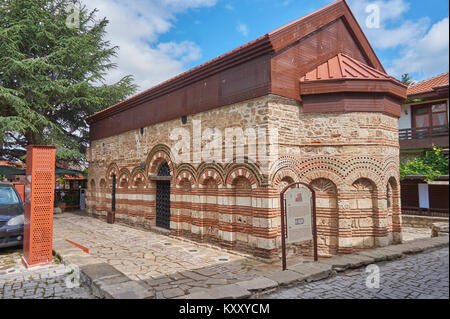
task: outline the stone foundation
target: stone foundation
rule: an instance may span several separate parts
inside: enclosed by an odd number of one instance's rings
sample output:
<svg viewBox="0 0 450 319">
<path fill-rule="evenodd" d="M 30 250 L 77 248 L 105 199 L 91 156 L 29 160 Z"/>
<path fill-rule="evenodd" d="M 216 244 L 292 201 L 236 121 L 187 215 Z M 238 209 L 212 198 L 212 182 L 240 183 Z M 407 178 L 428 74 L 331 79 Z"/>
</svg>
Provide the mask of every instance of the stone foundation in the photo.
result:
<svg viewBox="0 0 450 319">
<path fill-rule="evenodd" d="M 403 224 L 405 227 L 422 228 L 429 228 L 431 229 L 434 223 L 449 223 L 449 218 L 441 217 L 422 216 L 408 215 L 403 215 Z"/>
</svg>

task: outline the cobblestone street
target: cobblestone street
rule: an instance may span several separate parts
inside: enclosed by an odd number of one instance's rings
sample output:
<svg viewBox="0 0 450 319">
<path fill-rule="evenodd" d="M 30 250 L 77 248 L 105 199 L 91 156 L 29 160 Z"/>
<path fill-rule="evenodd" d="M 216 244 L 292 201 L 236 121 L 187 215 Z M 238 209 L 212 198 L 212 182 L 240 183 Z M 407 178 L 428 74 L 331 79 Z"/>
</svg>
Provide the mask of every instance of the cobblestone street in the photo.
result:
<svg viewBox="0 0 450 319">
<path fill-rule="evenodd" d="M 83 287 L 71 288 L 66 284 L 66 280 L 74 278 L 72 269 L 56 262 L 50 265 L 37 267 L 28 270 L 22 265 L 20 255 L 22 250 L 16 249 L 0 250 L 0 299 L 66 299 L 93 298 L 88 289 Z"/>
<path fill-rule="evenodd" d="M 365 268 L 358 269 L 339 274 L 329 279 L 281 290 L 274 293 L 262 296 L 262 298 L 277 299 L 351 299 L 355 298 L 362 299 L 388 298 L 399 299 L 449 299 L 449 248 L 444 248 L 411 256 L 395 261 L 380 263 L 376 265 L 380 267 L 380 284 L 378 289 L 374 288 L 370 289 L 366 287 L 366 281 L 369 274 L 365 272 Z"/>
</svg>

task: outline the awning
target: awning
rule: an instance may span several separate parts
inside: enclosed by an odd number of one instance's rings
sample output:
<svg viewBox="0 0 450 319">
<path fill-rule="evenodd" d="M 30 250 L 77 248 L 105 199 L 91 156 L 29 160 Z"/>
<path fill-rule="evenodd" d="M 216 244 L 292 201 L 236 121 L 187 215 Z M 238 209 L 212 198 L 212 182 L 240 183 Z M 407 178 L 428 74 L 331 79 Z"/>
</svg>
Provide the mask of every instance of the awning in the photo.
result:
<svg viewBox="0 0 450 319">
<path fill-rule="evenodd" d="M 4 165 L 0 166 L 0 175 L 26 175 L 26 170 L 17 169 L 17 168 L 10 166 L 2 166 Z M 56 167 L 55 171 L 55 175 L 59 177 L 59 176 L 63 176 L 67 175 L 74 176 L 78 177 L 78 176 L 83 174 L 83 172 L 74 170 L 69 170 Z"/>
<path fill-rule="evenodd" d="M 25 170 L 18 169 L 12 166 L 7 166 L 1 165 L 0 168 L 0 175 L 25 175 Z"/>
</svg>

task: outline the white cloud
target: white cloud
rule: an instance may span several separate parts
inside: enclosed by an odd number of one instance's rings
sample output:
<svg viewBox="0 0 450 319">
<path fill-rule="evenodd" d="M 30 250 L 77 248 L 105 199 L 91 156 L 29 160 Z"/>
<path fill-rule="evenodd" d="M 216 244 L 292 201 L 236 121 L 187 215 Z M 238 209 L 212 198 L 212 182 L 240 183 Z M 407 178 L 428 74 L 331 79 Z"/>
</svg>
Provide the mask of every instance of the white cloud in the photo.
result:
<svg viewBox="0 0 450 319">
<path fill-rule="evenodd" d="M 409 9 L 409 4 L 402 0 L 389 0 L 385 1 L 379 0 L 375 1 L 365 0 L 348 0 L 349 4 L 358 21 L 372 44 L 377 48 L 382 50 L 395 48 L 399 46 L 404 45 L 414 38 L 420 37 L 425 33 L 429 26 L 429 18 L 424 18 L 416 22 L 409 20 L 404 20 L 403 16 Z M 379 28 L 371 28 L 366 25 L 366 20 L 374 11 L 365 12 L 369 5 L 376 5 L 379 9 Z"/>
<path fill-rule="evenodd" d="M 230 10 L 234 10 L 235 9 L 234 6 L 233 6 L 230 4 L 226 4 L 224 7 L 225 9 Z"/>
<path fill-rule="evenodd" d="M 236 30 L 240 33 L 245 37 L 247 37 L 249 33 L 249 29 L 248 29 L 247 25 L 243 24 L 238 24 L 238 27 L 237 25 Z"/>
<path fill-rule="evenodd" d="M 86 0 L 85 3 L 89 9 L 98 8 L 97 18 L 106 17 L 110 22 L 107 28 L 106 38 L 113 45 L 119 46 L 118 56 L 111 61 L 117 64 L 118 68 L 109 72 L 106 77 L 106 83 L 112 83 L 118 81 L 124 76 L 129 74 L 133 75 L 141 90 L 146 89 L 186 70 L 186 64 L 201 58 L 201 48 L 193 42 L 187 41 L 162 43 L 158 40 L 160 35 L 168 32 L 173 28 L 176 21 L 176 15 L 190 9 L 195 8 L 214 6 L 219 0 Z"/>
<path fill-rule="evenodd" d="M 365 11 L 369 4 L 376 4 L 380 9 L 380 17 L 381 23 L 396 20 L 400 18 L 409 10 L 410 4 L 405 2 L 404 0 L 385 0 L 387 1 L 379 0 L 374 1 L 364 0 L 348 0 L 347 2 L 358 19 L 359 23 L 365 21 L 367 14 Z"/>
<path fill-rule="evenodd" d="M 439 22 L 431 26 L 429 17 L 424 17 L 416 21 L 407 18 L 407 13 L 410 8 L 410 4 L 404 0 L 378 0 L 374 1 L 364 0 L 348 0 L 348 3 L 369 40 L 375 49 L 382 50 L 393 49 L 398 51 L 399 57 L 394 59 L 388 63 L 387 68 L 391 75 L 398 77 L 405 73 L 415 73 L 421 77 L 428 77 L 448 70 L 448 56 L 449 52 L 448 37 L 448 17 Z M 366 24 L 366 20 L 369 14 L 365 11 L 369 4 L 374 4 L 378 5 L 380 14 L 379 18 L 380 28 L 369 28 Z"/>
<path fill-rule="evenodd" d="M 449 70 L 449 18 L 447 17 L 434 24 L 428 32 L 422 37 L 410 43 L 407 47 L 400 51 L 401 57 L 392 61 L 392 65 L 389 69 L 389 72 L 394 75 L 398 76 L 404 73 L 416 73 L 423 78 L 428 78 Z"/>
<path fill-rule="evenodd" d="M 180 62 L 185 63 L 185 64 L 200 59 L 202 55 L 201 50 L 196 44 L 190 41 L 184 41 L 179 43 L 175 42 L 170 42 L 162 43 L 158 44 L 158 49 L 163 53 L 170 57 L 170 58 L 180 60 Z"/>
<path fill-rule="evenodd" d="M 394 28 L 390 28 L 382 26 L 378 29 L 368 29 L 364 31 L 368 37 L 373 45 L 377 48 L 382 50 L 387 49 L 394 49 L 401 46 L 408 45 L 412 40 L 417 39 L 423 36 L 426 32 L 429 27 L 430 23 L 429 18 L 426 17 L 421 19 L 417 22 L 410 21 L 406 21 L 399 26 Z"/>
</svg>

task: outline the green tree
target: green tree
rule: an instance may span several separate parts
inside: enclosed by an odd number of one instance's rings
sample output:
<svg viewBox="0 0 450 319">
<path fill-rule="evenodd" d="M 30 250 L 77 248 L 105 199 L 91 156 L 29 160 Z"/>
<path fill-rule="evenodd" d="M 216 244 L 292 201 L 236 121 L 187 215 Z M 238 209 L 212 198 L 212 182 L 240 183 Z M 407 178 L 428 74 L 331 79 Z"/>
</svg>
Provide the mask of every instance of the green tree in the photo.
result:
<svg viewBox="0 0 450 319">
<path fill-rule="evenodd" d="M 404 73 L 406 74 L 403 74 L 401 78 L 401 82 L 402 82 L 407 85 L 409 86 L 415 83 L 415 81 L 410 77 L 408 73 Z"/>
<path fill-rule="evenodd" d="M 96 18 L 97 10 L 90 11 L 78 0 L 0 0 L 0 158 L 11 160 L 23 159 L 25 152 L 24 147 L 31 144 L 44 145 L 55 145 L 57 149 L 57 160 L 77 163 L 83 160 L 88 141 L 88 126 L 84 118 L 122 100 L 136 91 L 132 76 L 126 76 L 116 83 L 107 86 L 104 78 L 108 71 L 117 67 L 110 59 L 116 55 L 118 48 L 104 39 L 108 20 Z M 72 8 L 79 8 L 78 12 Z"/>
<path fill-rule="evenodd" d="M 449 156 L 442 153 L 442 148 L 438 148 L 434 147 L 432 151 L 429 151 L 411 161 L 405 162 L 400 163 L 400 176 L 402 180 L 408 175 L 422 175 L 426 176 L 426 181 L 432 181 L 442 175 L 449 175 Z"/>
</svg>

